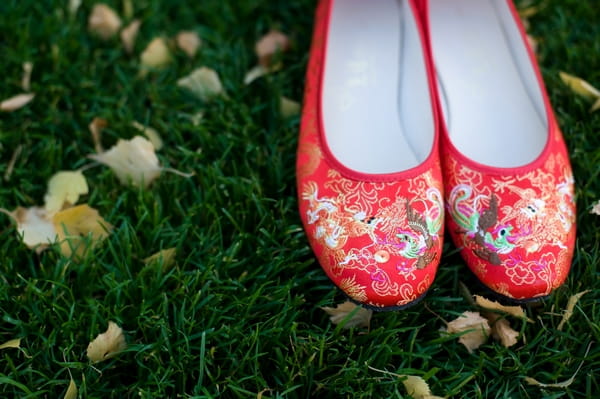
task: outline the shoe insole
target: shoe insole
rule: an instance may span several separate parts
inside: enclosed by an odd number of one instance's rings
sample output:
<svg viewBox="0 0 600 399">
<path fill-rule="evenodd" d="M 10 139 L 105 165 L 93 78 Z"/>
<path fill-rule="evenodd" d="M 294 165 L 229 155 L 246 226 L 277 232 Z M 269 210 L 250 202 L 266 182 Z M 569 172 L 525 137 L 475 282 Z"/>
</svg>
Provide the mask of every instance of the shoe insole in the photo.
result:
<svg viewBox="0 0 600 399">
<path fill-rule="evenodd" d="M 332 153 L 343 165 L 358 172 L 377 174 L 399 172 L 416 166 L 423 162 L 432 151 L 434 132 L 433 118 L 422 47 L 415 21 L 415 16 L 406 0 L 336 0 L 333 5 L 327 38 L 324 72 L 321 95 L 322 117 L 325 139 Z"/>
<path fill-rule="evenodd" d="M 432 49 L 445 118 L 451 141 L 462 154 L 482 164 L 497 167 L 518 167 L 534 161 L 542 151 L 547 141 L 547 123 L 541 91 L 530 59 L 506 0 L 429 0 Z"/>
</svg>

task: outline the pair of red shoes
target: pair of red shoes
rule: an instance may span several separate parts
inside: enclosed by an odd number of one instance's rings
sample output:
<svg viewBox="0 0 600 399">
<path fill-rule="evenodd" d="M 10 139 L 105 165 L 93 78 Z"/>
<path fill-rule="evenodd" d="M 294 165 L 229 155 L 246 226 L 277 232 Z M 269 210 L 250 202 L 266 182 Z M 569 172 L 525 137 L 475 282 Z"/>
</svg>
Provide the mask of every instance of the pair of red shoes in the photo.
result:
<svg viewBox="0 0 600 399">
<path fill-rule="evenodd" d="M 322 0 L 318 7 L 308 69 L 297 159 L 297 177 L 300 214 L 312 248 L 329 278 L 353 300 L 376 309 L 398 309 L 414 303 L 425 295 L 434 279 L 442 254 L 444 223 L 467 264 L 481 282 L 501 296 L 520 302 L 545 297 L 564 282 L 570 269 L 575 237 L 575 213 L 573 180 L 566 147 L 550 105 L 538 67 L 513 4 L 508 0 Z"/>
</svg>

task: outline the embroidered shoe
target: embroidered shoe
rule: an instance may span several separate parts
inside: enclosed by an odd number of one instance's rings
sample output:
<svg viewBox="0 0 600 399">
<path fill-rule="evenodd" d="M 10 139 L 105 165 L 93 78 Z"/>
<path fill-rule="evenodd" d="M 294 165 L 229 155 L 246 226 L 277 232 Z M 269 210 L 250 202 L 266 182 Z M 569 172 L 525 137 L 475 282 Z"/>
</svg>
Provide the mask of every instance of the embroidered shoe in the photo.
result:
<svg viewBox="0 0 600 399">
<path fill-rule="evenodd" d="M 305 94 L 297 157 L 297 185 L 300 215 L 311 246 L 326 274 L 350 299 L 375 309 L 398 309 L 414 303 L 423 297 L 433 281 L 441 255 L 443 231 L 443 198 L 438 150 L 437 120 L 428 65 L 423 46 L 423 33 L 412 1 L 380 0 L 374 3 L 361 0 L 322 0 L 318 6 L 306 80 Z"/>
<path fill-rule="evenodd" d="M 506 0 L 430 0 L 428 4 L 428 36 L 436 70 L 442 125 L 441 152 L 443 166 L 447 212 L 447 227 L 468 266 L 483 283 L 497 293 L 516 301 L 526 301 L 546 296 L 565 281 L 570 268 L 575 238 L 575 212 L 573 180 L 566 147 L 546 93 L 534 55 L 526 42 L 524 31 L 513 4 Z"/>
</svg>

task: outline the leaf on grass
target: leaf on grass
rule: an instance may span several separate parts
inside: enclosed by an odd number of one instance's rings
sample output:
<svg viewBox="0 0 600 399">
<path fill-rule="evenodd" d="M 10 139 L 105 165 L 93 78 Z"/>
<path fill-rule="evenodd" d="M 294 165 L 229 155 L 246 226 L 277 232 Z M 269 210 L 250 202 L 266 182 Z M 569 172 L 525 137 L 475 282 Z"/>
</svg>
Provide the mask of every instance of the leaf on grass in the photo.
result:
<svg viewBox="0 0 600 399">
<path fill-rule="evenodd" d="M 272 30 L 258 40 L 255 46 L 255 52 L 258 58 L 259 64 L 268 68 L 272 66 L 273 56 L 279 52 L 283 52 L 289 49 L 290 45 L 290 40 L 286 35 L 279 31 L 275 30 Z"/>
<path fill-rule="evenodd" d="M 23 65 L 23 72 L 21 84 L 21 88 L 26 92 L 30 92 L 31 80 L 31 76 L 33 68 L 33 63 L 29 62 L 24 62 Z"/>
<path fill-rule="evenodd" d="M 132 54 L 134 49 L 136 39 L 141 25 L 141 21 L 139 19 L 135 19 L 128 24 L 120 33 L 120 38 L 123 45 L 127 53 Z"/>
<path fill-rule="evenodd" d="M 586 81 L 580 78 L 566 73 L 561 71 L 559 73 L 560 77 L 565 84 L 574 92 L 579 95 L 591 99 L 600 99 L 600 91 L 594 87 Z"/>
<path fill-rule="evenodd" d="M 264 66 L 259 64 L 254 67 L 247 72 L 244 78 L 244 84 L 247 85 L 249 84 L 255 80 L 271 72 L 272 71 L 268 68 Z"/>
<path fill-rule="evenodd" d="M 201 45 L 201 40 L 197 33 L 193 31 L 182 31 L 177 34 L 175 40 L 178 48 L 182 50 L 189 58 L 193 58 L 197 52 Z"/>
<path fill-rule="evenodd" d="M 409 375 L 404 375 L 402 381 L 403 384 L 407 392 L 412 398 L 417 399 L 429 398 L 432 396 L 429 385 L 427 383 L 422 377 Z"/>
<path fill-rule="evenodd" d="M 521 319 L 524 319 L 530 322 L 534 322 L 527 317 L 523 308 L 519 306 L 506 306 L 499 303 L 495 301 L 490 300 L 478 295 L 474 295 L 475 303 L 479 306 L 485 309 L 495 311 L 506 314 L 508 314 Z"/>
<path fill-rule="evenodd" d="M 523 377 L 528 384 L 537 386 L 543 388 L 566 388 L 570 386 L 574 381 L 576 376 L 579 372 L 583 365 L 585 360 L 587 357 L 591 348 L 592 342 L 590 342 L 583 357 L 584 360 L 582 360 L 572 376 L 568 379 L 562 382 L 558 383 L 542 383 L 535 379 L 530 377 Z"/>
<path fill-rule="evenodd" d="M 45 209 L 48 215 L 52 215 L 64 208 L 66 206 L 72 206 L 78 202 L 80 195 L 87 194 L 89 189 L 86 180 L 81 171 L 60 171 L 53 175 L 48 182 L 47 192 L 44 198 L 45 204 Z"/>
<path fill-rule="evenodd" d="M 72 18 L 76 14 L 80 6 L 81 6 L 82 0 L 69 0 L 68 9 L 69 13 L 71 16 Z"/>
<path fill-rule="evenodd" d="M 17 225 L 17 230 L 24 244 L 31 249 L 35 248 L 38 253 L 44 250 L 48 245 L 53 243 L 57 237 L 56 230 L 45 209 L 40 207 L 31 207 L 29 208 L 17 207 L 11 214 Z"/>
<path fill-rule="evenodd" d="M 132 126 L 146 136 L 150 141 L 154 147 L 157 151 L 163 148 L 163 142 L 158 131 L 157 131 L 151 127 L 142 125 L 142 124 L 134 120 L 131 124 Z"/>
<path fill-rule="evenodd" d="M 103 148 L 101 142 L 101 136 L 102 130 L 108 126 L 107 120 L 103 118 L 95 117 L 89 125 L 89 129 L 91 133 L 94 144 L 95 150 L 99 153 L 103 152 Z"/>
<path fill-rule="evenodd" d="M 88 30 L 99 37 L 104 40 L 108 40 L 115 35 L 116 35 L 120 28 L 122 23 L 120 18 L 116 12 L 106 4 L 101 3 L 93 5 L 94 6 L 88 20 Z"/>
<path fill-rule="evenodd" d="M 298 115 L 301 108 L 299 103 L 281 95 L 280 100 L 280 113 L 282 117 L 287 118 Z"/>
<path fill-rule="evenodd" d="M 157 37 L 152 40 L 140 56 L 141 65 L 144 70 L 153 69 L 160 69 L 166 67 L 172 60 L 171 54 L 165 39 L 161 37 Z"/>
<path fill-rule="evenodd" d="M 113 227 L 106 220 L 102 218 L 96 209 L 92 208 L 85 204 L 63 210 L 55 214 L 53 218 L 53 222 L 60 242 L 60 249 L 62 254 L 67 257 L 74 255 L 79 259 L 85 257 L 87 250 L 93 248 L 107 237 Z"/>
<path fill-rule="evenodd" d="M 20 348 L 21 337 L 16 339 L 12 339 L 0 345 L 0 351 L 1 349 L 12 348 Z"/>
<path fill-rule="evenodd" d="M 512 329 L 508 320 L 494 313 L 489 312 L 484 315 L 488 320 L 491 324 L 491 333 L 493 338 L 501 343 L 505 347 L 509 347 L 515 345 L 518 341 L 519 332 Z"/>
<path fill-rule="evenodd" d="M 212 69 L 206 67 L 202 67 L 195 70 L 189 75 L 182 78 L 177 81 L 177 85 L 188 90 L 202 101 L 208 101 L 215 97 L 224 93 L 222 85 L 217 72 Z"/>
<path fill-rule="evenodd" d="M 126 185 L 131 183 L 135 186 L 146 187 L 160 175 L 162 169 L 159 165 L 159 161 L 156 155 L 153 144 L 148 140 L 141 136 L 136 136 L 130 140 L 120 139 L 115 146 L 102 153 L 88 155 L 88 157 L 101 163 L 111 168 L 121 183 Z"/>
<path fill-rule="evenodd" d="M 87 357 L 94 363 L 95 363 L 112 358 L 127 347 L 122 329 L 115 323 L 109 320 L 107 331 L 99 335 L 88 345 L 87 352 Z"/>
<path fill-rule="evenodd" d="M 143 260 L 146 265 L 149 265 L 162 260 L 162 264 L 163 270 L 169 269 L 173 264 L 175 260 L 176 252 L 176 248 L 167 248 L 169 249 L 164 249 L 148 257 Z"/>
<path fill-rule="evenodd" d="M 345 320 L 349 314 L 355 312 L 344 324 L 342 328 L 348 329 L 355 327 L 369 327 L 372 314 L 372 310 L 370 310 L 360 307 L 352 302 L 348 301 L 336 306 L 336 308 L 328 307 L 322 307 L 321 309 L 327 313 L 330 317 L 331 322 L 336 325 L 339 324 Z"/>
<path fill-rule="evenodd" d="M 572 317 L 574 309 L 576 305 L 581 297 L 591 291 L 588 290 L 581 292 L 571 296 L 568 301 L 568 303 L 562 318 L 557 328 L 558 331 L 562 331 L 563 328 L 567 321 Z"/>
<path fill-rule="evenodd" d="M 594 103 L 590 109 L 590 112 L 594 112 L 600 109 L 600 98 L 598 98 L 595 103 Z"/>
<path fill-rule="evenodd" d="M 25 94 L 20 94 L 12 97 L 1 102 L 0 103 L 0 111 L 8 112 L 12 112 L 17 110 L 23 107 L 33 100 L 36 94 L 30 93 L 23 93 Z"/>
<path fill-rule="evenodd" d="M 591 214 L 600 215 L 600 200 L 595 203 L 590 211 Z"/>
<path fill-rule="evenodd" d="M 457 318 L 447 324 L 447 333 L 451 334 L 469 331 L 459 337 L 459 342 L 465 346 L 469 352 L 472 352 L 487 341 L 489 335 L 491 330 L 488 320 L 484 318 L 477 312 L 466 311 Z"/>
<path fill-rule="evenodd" d="M 78 394 L 78 390 L 76 385 L 73 379 L 71 378 L 68 388 L 65 394 L 63 399 L 76 399 Z"/>
</svg>

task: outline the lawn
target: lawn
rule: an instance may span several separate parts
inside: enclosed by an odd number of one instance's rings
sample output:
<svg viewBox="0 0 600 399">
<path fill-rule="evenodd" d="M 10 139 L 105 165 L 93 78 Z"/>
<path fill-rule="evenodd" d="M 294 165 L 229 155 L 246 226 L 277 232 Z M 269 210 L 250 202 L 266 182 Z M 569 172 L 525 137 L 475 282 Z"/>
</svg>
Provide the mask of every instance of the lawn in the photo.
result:
<svg viewBox="0 0 600 399">
<path fill-rule="evenodd" d="M 10 218 L 0 213 L 0 343 L 21 337 L 20 348 L 0 349 L 0 396 L 4 398 L 63 398 L 72 378 L 82 398 L 309 398 L 408 398 L 399 375 L 423 376 L 436 396 L 458 398 L 592 398 L 600 396 L 600 272 L 600 216 L 588 213 L 600 196 L 600 112 L 589 113 L 591 102 L 573 93 L 558 77 L 561 70 L 577 75 L 600 87 L 600 7 L 593 1 L 549 0 L 530 20 L 530 33 L 538 39 L 538 54 L 548 91 L 569 148 L 577 185 L 578 237 L 572 271 L 566 284 L 549 298 L 525 309 L 533 322 L 510 320 L 521 335 L 518 345 L 506 348 L 492 339 L 471 354 L 455 337 L 439 334 L 445 323 L 467 310 L 477 310 L 466 298 L 464 286 L 474 294 L 481 292 L 454 247 L 448 243 L 433 288 L 421 304 L 399 312 L 374 313 L 369 328 L 334 326 L 321 308 L 345 301 L 325 276 L 309 248 L 297 211 L 294 164 L 300 116 L 282 117 L 278 109 L 281 95 L 301 103 L 315 1 L 219 0 L 134 0 L 131 16 L 119 0 L 106 0 L 127 23 L 137 17 L 142 23 L 133 54 L 127 54 L 116 37 L 105 42 L 89 33 L 86 23 L 94 2 L 86 0 L 72 16 L 65 0 L 1 0 L 0 5 L 0 101 L 21 92 L 22 63 L 32 61 L 31 91 L 37 95 L 31 103 L 13 113 L 0 113 L 0 207 L 10 210 L 43 204 L 47 180 L 59 170 L 84 169 L 90 191 L 79 201 L 95 208 L 114 228 L 110 236 L 81 259 L 70 259 L 53 247 L 39 254 L 23 245 Z M 147 188 L 122 185 L 111 170 L 86 158 L 96 150 L 88 126 L 96 116 L 108 120 L 101 141 L 106 148 L 140 133 L 130 125 L 134 120 L 158 130 L 166 146 L 157 153 L 162 166 L 193 174 L 191 178 L 165 172 Z M 181 30 L 196 31 L 204 41 L 193 59 L 176 50 L 168 67 L 141 76 L 139 55 L 154 37 L 173 38 Z M 256 63 L 254 43 L 272 28 L 288 34 L 294 44 L 282 57 L 280 70 L 245 85 L 244 76 Z M 204 103 L 176 85 L 177 80 L 204 65 L 219 74 L 226 95 Z M 106 329 L 110 320 L 122 327 L 129 347 L 113 358 L 92 365 L 86 356 L 87 344 Z M 143 261 L 149 256 L 166 248 L 177 248 L 174 265 Z M 557 328 L 570 296 L 586 290 L 562 330 Z M 567 383 L 548 387 L 527 384 L 525 376 L 547 384 Z M 193 117 L 203 111 L 200 123 Z"/>
</svg>

